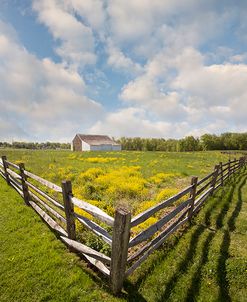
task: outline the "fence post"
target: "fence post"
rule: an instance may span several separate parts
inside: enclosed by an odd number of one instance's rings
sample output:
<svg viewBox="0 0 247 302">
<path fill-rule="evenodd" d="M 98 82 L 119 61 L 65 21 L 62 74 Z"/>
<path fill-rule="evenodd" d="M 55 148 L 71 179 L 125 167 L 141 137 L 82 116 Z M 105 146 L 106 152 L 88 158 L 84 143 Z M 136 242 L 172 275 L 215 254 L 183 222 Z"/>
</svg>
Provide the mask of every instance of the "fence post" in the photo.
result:
<svg viewBox="0 0 247 302">
<path fill-rule="evenodd" d="M 233 173 L 234 175 L 237 169 L 236 165 L 237 163 L 236 164 L 237 160 L 238 159 L 234 158 L 234 164 Z"/>
<path fill-rule="evenodd" d="M 241 169 L 242 165 L 242 157 L 240 157 L 238 161 L 238 170 Z"/>
<path fill-rule="evenodd" d="M 213 189 L 210 194 L 211 195 L 213 194 L 217 179 L 219 172 L 219 167 L 221 166 L 217 165 L 216 165 L 214 169 L 214 173 L 215 172 L 213 177 L 211 186 Z"/>
<path fill-rule="evenodd" d="M 224 163 L 220 162 L 220 167 L 221 181 L 221 186 L 225 185 L 224 184 L 223 179 L 223 164 Z"/>
<path fill-rule="evenodd" d="M 196 191 L 197 187 L 198 177 L 192 177 L 191 182 L 192 187 L 193 185 L 192 190 L 190 194 L 191 202 L 188 214 L 188 218 L 190 222 L 191 221 L 193 214 L 195 198 L 196 198 Z"/>
<path fill-rule="evenodd" d="M 20 173 L 22 186 L 24 200 L 27 206 L 28 204 L 29 206 L 30 194 L 29 196 L 28 185 L 26 184 L 26 180 L 27 178 L 24 171 L 25 170 L 25 166 L 24 163 L 20 163 L 19 166 Z"/>
<path fill-rule="evenodd" d="M 128 253 L 128 249 L 130 234 L 130 229 L 131 215 L 129 211 L 120 208 L 115 211 L 114 225 L 113 227 L 112 248 L 111 261 L 110 274 L 111 284 L 112 290 L 114 294 L 118 294 L 122 288 L 125 275 L 127 260 Z"/>
<path fill-rule="evenodd" d="M 69 239 L 75 240 L 76 238 L 75 217 L 74 216 L 74 206 L 70 199 L 70 196 L 72 196 L 72 186 L 71 181 L 62 181 L 62 189 L 64 205 L 65 209 L 66 221 L 66 225 L 68 236 Z"/>
<path fill-rule="evenodd" d="M 10 180 L 9 175 L 7 171 L 8 166 L 7 161 L 6 163 L 7 158 L 6 156 L 2 156 L 2 160 L 4 171 L 5 176 L 7 184 L 10 185 Z"/>
<path fill-rule="evenodd" d="M 230 172 L 231 168 L 231 162 L 229 158 L 228 165 L 228 179 L 230 176 L 231 170 Z"/>
<path fill-rule="evenodd" d="M 245 157 L 241 157 L 240 166 L 241 169 L 244 165 L 245 163 Z"/>
</svg>

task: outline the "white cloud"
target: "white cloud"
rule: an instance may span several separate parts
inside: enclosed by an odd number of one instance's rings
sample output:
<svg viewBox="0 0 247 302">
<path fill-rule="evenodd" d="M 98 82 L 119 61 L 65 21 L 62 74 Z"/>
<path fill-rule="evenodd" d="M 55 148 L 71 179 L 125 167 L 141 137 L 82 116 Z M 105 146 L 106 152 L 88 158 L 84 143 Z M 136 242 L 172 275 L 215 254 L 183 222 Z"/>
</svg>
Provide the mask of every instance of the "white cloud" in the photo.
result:
<svg viewBox="0 0 247 302">
<path fill-rule="evenodd" d="M 140 74 L 143 70 L 143 69 L 140 64 L 134 62 L 122 52 L 119 48 L 115 46 L 111 39 L 108 39 L 107 47 L 106 49 L 108 54 L 108 58 L 107 63 L 115 69 L 124 72 L 134 75 Z"/>
<path fill-rule="evenodd" d="M 104 7 L 103 1 L 99 0 L 82 0 L 84 1 L 78 0 L 70 0 L 72 1 L 68 1 L 68 5 L 72 7 L 72 9 L 84 19 L 85 19 L 88 24 L 95 30 L 97 31 L 101 31 L 104 26 L 105 21 L 106 17 L 106 15 L 103 5 Z"/>
<path fill-rule="evenodd" d="M 60 44 L 56 49 L 57 54 L 62 57 L 64 63 L 78 67 L 82 67 L 88 64 L 95 64 L 96 60 L 96 56 L 94 52 L 94 39 L 92 29 L 79 21 L 71 11 L 71 7 L 65 3 L 68 1 L 44 0 L 33 0 L 33 9 L 37 12 L 39 21 L 48 27 L 49 30 L 53 36 Z"/>
<path fill-rule="evenodd" d="M 0 106 L 5 109 L 0 112 L 0 118 L 6 121 L 6 126 L 9 130 L 9 135 L 12 136 L 14 126 L 21 137 L 25 137 L 31 139 L 37 139 L 41 138 L 62 140 L 70 138 L 79 129 L 85 128 L 97 120 L 102 111 L 101 105 L 90 99 L 85 96 L 85 84 L 83 80 L 76 71 L 66 69 L 60 64 L 55 64 L 49 59 L 38 60 L 35 56 L 28 53 L 26 49 L 13 40 L 9 34 L 11 30 L 6 30 L 6 25 L 0 22 Z"/>
<path fill-rule="evenodd" d="M 138 108 L 132 107 L 128 107 L 130 108 L 123 109 L 116 112 L 110 113 L 102 120 L 97 122 L 94 126 L 89 129 L 90 132 L 95 133 L 108 133 L 109 135 L 118 137 L 123 136 L 129 136 L 151 137 L 149 136 L 156 137 L 173 136 L 178 133 L 174 133 L 174 128 L 172 124 L 164 122 L 157 122 L 149 120 L 146 116 L 145 110 Z"/>
</svg>

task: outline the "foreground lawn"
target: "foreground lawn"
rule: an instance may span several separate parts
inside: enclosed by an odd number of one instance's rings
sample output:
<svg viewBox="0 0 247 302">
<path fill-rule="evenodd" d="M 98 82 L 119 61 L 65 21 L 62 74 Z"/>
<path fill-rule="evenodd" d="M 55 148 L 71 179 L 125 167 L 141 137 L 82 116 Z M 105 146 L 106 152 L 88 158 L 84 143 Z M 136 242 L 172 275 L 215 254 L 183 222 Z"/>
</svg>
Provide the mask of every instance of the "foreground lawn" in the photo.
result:
<svg viewBox="0 0 247 302">
<path fill-rule="evenodd" d="M 106 280 L 101 281 L 98 274 L 89 269 L 86 264 L 75 255 L 71 254 L 35 213 L 32 209 L 25 206 L 21 197 L 0 178 L 0 284 L 0 301 L 118 301 L 246 301 L 247 293 L 247 183 L 247 171 L 243 172 L 231 180 L 231 182 L 210 199 L 190 226 L 175 235 L 158 251 L 151 256 L 125 283 L 124 293 L 118 298 L 113 297 L 109 291 Z"/>
<path fill-rule="evenodd" d="M 66 248 L 34 212 L 32 209 L 24 205 L 22 198 L 0 178 L 0 250 L 0 301 L 28 302 L 41 301 L 116 301 L 104 288 L 104 283 L 101 282 L 97 275 L 87 268 L 85 262 L 81 261 L 76 255 L 69 253 Z"/>
</svg>

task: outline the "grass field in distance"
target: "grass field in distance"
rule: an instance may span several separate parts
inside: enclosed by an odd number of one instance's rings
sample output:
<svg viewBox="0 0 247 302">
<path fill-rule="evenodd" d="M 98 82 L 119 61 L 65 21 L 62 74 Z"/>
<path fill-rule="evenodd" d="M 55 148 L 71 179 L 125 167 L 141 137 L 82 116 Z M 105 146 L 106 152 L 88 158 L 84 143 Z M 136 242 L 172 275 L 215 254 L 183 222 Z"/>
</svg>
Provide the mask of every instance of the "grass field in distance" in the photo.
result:
<svg viewBox="0 0 247 302">
<path fill-rule="evenodd" d="M 86 200 L 106 210 L 109 214 L 113 214 L 115 205 L 123 203 L 130 208 L 135 214 L 173 195 L 190 183 L 191 176 L 197 176 L 202 177 L 213 171 L 213 166 L 221 161 L 226 162 L 230 156 L 217 152 L 185 152 L 181 153 L 155 152 L 136 152 L 132 151 L 110 152 L 77 152 L 54 150 L 7 150 L 1 150 L 1 155 L 6 155 L 10 161 L 17 163 L 21 162 L 25 163 L 26 169 L 38 175 L 59 185 L 65 179 L 72 181 L 74 195 L 79 198 Z"/>
</svg>

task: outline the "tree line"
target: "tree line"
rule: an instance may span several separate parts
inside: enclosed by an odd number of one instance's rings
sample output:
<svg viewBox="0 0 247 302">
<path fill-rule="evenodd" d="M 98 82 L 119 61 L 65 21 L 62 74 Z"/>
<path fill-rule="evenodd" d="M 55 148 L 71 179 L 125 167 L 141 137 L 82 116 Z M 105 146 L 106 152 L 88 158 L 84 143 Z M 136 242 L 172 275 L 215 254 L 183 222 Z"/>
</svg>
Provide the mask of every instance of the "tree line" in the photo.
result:
<svg viewBox="0 0 247 302">
<path fill-rule="evenodd" d="M 149 138 L 144 138 L 136 137 L 132 138 L 126 137 L 122 137 L 116 141 L 121 144 L 123 150 L 148 151 L 159 151 L 176 152 L 191 151 L 214 150 L 247 150 L 247 132 L 245 133 L 224 133 L 219 135 L 211 134 L 205 134 L 198 138 L 192 136 L 188 136 L 184 138 L 180 139 Z M 16 141 L 11 143 L 5 142 L 0 142 L 0 148 L 31 149 L 70 149 L 70 143 L 46 142 L 39 143 L 37 142 L 20 142 Z"/>
<path fill-rule="evenodd" d="M 186 151 L 221 150 L 247 150 L 247 133 L 224 133 L 219 135 L 211 134 L 205 134 L 198 138 L 196 138 L 193 136 L 188 136 L 184 138 L 180 139 L 149 138 L 145 138 L 135 137 L 133 138 L 123 137 L 116 141 L 122 145 L 123 150 L 151 151 L 183 152 Z"/>
<path fill-rule="evenodd" d="M 36 142 L 16 142 L 18 141 L 10 143 L 6 142 L 0 142 L 0 148 L 5 148 L 24 149 L 31 149 L 35 150 L 46 149 L 70 149 L 70 143 L 66 143 L 50 142 L 44 142 L 40 143 Z"/>
</svg>

